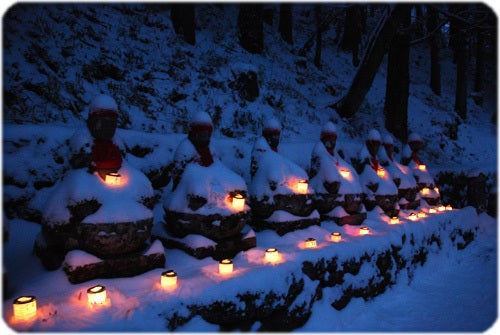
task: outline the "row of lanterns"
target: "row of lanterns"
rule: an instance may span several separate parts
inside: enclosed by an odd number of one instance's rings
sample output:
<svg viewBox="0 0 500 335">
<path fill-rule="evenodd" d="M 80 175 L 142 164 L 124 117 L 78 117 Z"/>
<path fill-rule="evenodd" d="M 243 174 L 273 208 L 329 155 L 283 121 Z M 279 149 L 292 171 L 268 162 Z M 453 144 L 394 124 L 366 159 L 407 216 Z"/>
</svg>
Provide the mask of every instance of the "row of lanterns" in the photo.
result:
<svg viewBox="0 0 500 335">
<path fill-rule="evenodd" d="M 20 296 L 13 301 L 13 313 L 15 321 L 27 321 L 35 318 L 37 309 L 37 301 L 35 296 Z M 105 305 L 107 297 L 106 288 L 100 284 L 87 289 L 87 297 L 89 306 L 92 307 L 98 305 Z M 175 288 L 177 284 L 177 273 L 172 270 L 168 270 L 161 273 L 161 278 L 160 282 L 162 289 L 169 290 Z M 233 262 L 229 259 L 224 259 L 219 262 L 219 266 L 218 270 L 219 274 L 224 275 L 231 274 L 234 270 Z M 264 258 L 266 262 L 275 263 L 281 259 L 277 248 L 268 248 L 265 252 Z M 452 205 L 433 207 L 429 209 L 429 213 L 434 213 L 452 210 Z M 426 213 L 421 211 L 417 213 L 413 212 L 409 214 L 408 219 L 414 221 L 426 217 Z M 305 240 L 305 247 L 309 249 L 317 247 L 317 241 L 313 238 L 309 238 Z M 340 232 L 332 232 L 330 235 L 330 240 L 336 243 L 341 242 L 342 236 Z M 368 227 L 363 226 L 359 230 L 359 235 L 367 235 L 371 233 Z M 392 217 L 388 224 L 400 224 L 399 217 Z"/>
</svg>

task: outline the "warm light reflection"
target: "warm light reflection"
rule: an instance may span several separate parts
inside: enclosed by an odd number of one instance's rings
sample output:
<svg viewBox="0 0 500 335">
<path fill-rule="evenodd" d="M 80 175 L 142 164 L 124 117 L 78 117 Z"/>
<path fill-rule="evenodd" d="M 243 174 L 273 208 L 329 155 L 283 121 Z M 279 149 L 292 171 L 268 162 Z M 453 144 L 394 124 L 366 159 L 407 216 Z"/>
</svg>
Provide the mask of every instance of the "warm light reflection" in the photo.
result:
<svg viewBox="0 0 500 335">
<path fill-rule="evenodd" d="M 429 211 L 429 213 L 436 213 L 437 211 L 437 209 L 435 208 L 430 208 Z"/>
<path fill-rule="evenodd" d="M 301 180 L 299 180 L 297 184 L 297 193 L 302 194 L 307 194 L 308 190 L 308 184 L 307 180 L 303 179 Z"/>
<path fill-rule="evenodd" d="M 448 211 L 453 209 L 451 205 L 448 204 L 446 207 L 447 212 Z"/>
<path fill-rule="evenodd" d="M 233 264 L 231 260 L 229 259 L 224 259 L 219 262 L 219 273 L 222 274 L 229 274 L 233 272 Z"/>
<path fill-rule="evenodd" d="M 312 238 L 308 238 L 305 243 L 306 248 L 316 248 L 317 244 L 316 239 Z"/>
<path fill-rule="evenodd" d="M 413 212 L 409 214 L 408 219 L 412 221 L 414 221 L 418 220 L 418 217 L 416 213 Z"/>
<path fill-rule="evenodd" d="M 119 186 L 121 183 L 121 175 L 118 173 L 107 173 L 105 177 L 105 182 L 107 185 L 114 186 Z"/>
<path fill-rule="evenodd" d="M 422 164 L 420 164 L 419 166 L 418 164 L 418 169 L 422 171 L 426 171 L 426 165 Z"/>
<path fill-rule="evenodd" d="M 439 188 L 438 187 L 434 187 L 434 191 L 439 194 Z"/>
<path fill-rule="evenodd" d="M 392 217 L 389 222 L 391 224 L 398 224 L 400 223 L 399 218 L 395 216 L 396 217 Z"/>
<path fill-rule="evenodd" d="M 245 198 L 240 194 L 236 194 L 232 199 L 232 203 L 233 209 L 234 209 L 239 212 L 244 211 L 245 205 Z"/>
<path fill-rule="evenodd" d="M 382 178 L 384 178 L 386 174 L 385 170 L 382 168 L 378 168 L 377 171 L 377 175 Z"/>
<path fill-rule="evenodd" d="M 446 207 L 444 205 L 441 205 L 436 209 L 440 212 L 442 212 L 446 210 Z"/>
<path fill-rule="evenodd" d="M 340 242 L 342 238 L 340 232 L 332 232 L 331 235 L 331 241 L 334 242 Z"/>
<path fill-rule="evenodd" d="M 427 187 L 423 187 L 421 191 L 422 195 L 429 195 L 430 193 L 430 189 Z"/>
<path fill-rule="evenodd" d="M 418 218 L 425 218 L 426 216 L 425 212 L 421 211 L 417 214 Z"/>
<path fill-rule="evenodd" d="M 163 289 L 167 289 L 175 287 L 177 284 L 177 274 L 176 272 L 172 270 L 170 270 L 163 272 L 161 275 L 161 285 Z"/>
<path fill-rule="evenodd" d="M 359 231 L 359 234 L 362 235 L 367 235 L 371 232 L 370 231 L 368 227 L 361 227 Z"/>
<path fill-rule="evenodd" d="M 278 261 L 279 259 L 279 253 L 277 249 L 275 248 L 267 248 L 265 254 L 265 259 L 267 262 L 274 263 Z"/>
<path fill-rule="evenodd" d="M 351 175 L 351 172 L 347 169 L 340 169 L 340 173 L 343 178 L 345 179 L 349 179 Z"/>
<path fill-rule="evenodd" d="M 89 305 L 101 305 L 105 304 L 107 296 L 106 290 L 104 286 L 100 285 L 99 285 L 91 287 L 87 290 L 87 294 L 88 300 Z"/>
<path fill-rule="evenodd" d="M 31 319 L 36 316 L 37 309 L 36 296 L 22 296 L 15 299 L 13 303 L 13 314 L 16 321 L 26 321 Z"/>
</svg>

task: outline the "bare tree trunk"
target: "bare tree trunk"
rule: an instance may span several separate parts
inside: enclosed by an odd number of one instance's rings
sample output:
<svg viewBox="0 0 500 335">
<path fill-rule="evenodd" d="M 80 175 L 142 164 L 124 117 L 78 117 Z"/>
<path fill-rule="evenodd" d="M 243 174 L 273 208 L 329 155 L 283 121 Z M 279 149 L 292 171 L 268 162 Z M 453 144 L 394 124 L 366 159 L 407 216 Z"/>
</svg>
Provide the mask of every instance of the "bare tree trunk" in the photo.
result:
<svg viewBox="0 0 500 335">
<path fill-rule="evenodd" d="M 357 67 L 359 64 L 359 44 L 361 43 L 362 29 L 362 24 L 361 5 L 353 4 L 346 8 L 346 11 L 344 25 L 344 34 L 340 46 L 343 50 L 352 52 L 352 61 L 353 65 Z"/>
<path fill-rule="evenodd" d="M 239 42 L 242 47 L 248 51 L 255 54 L 260 54 L 263 49 L 263 15 L 262 4 L 256 3 L 240 3 L 238 19 L 237 25 Z"/>
<path fill-rule="evenodd" d="M 455 106 L 455 110 L 460 117 L 465 120 L 467 116 L 467 70 L 468 48 L 466 34 L 461 28 L 458 33 L 457 44 L 457 63 L 456 70 L 457 74 L 456 79 L 456 89 Z"/>
<path fill-rule="evenodd" d="M 372 84 L 375 76 L 386 52 L 388 51 L 392 40 L 396 33 L 397 29 L 404 18 L 406 11 L 406 4 L 402 3 L 397 3 L 393 8 L 391 12 L 387 14 L 382 18 L 374 32 L 359 68 L 346 95 L 331 107 L 336 109 L 338 113 L 341 117 L 350 117 L 356 113 L 364 99 Z"/>
<path fill-rule="evenodd" d="M 314 61 L 315 66 L 319 69 L 322 69 L 321 60 L 322 44 L 322 40 L 321 19 L 321 5 L 316 3 L 315 7 L 316 29 L 316 45 Z"/>
<path fill-rule="evenodd" d="M 183 35 L 185 41 L 191 45 L 195 45 L 195 9 L 194 4 L 190 3 L 175 3 L 171 5 L 171 20 L 174 27 L 175 32 L 179 35 Z"/>
<path fill-rule="evenodd" d="M 284 41 L 293 46 L 293 31 L 292 4 L 290 3 L 280 3 L 279 31 Z"/>
<path fill-rule="evenodd" d="M 439 57 L 439 40 L 440 32 L 438 28 L 438 13 L 433 6 L 427 6 L 427 13 L 428 11 L 427 20 L 427 29 L 432 35 L 430 38 L 430 62 L 431 60 L 430 87 L 431 89 L 438 97 L 441 93 L 441 71 Z"/>
<path fill-rule="evenodd" d="M 386 82 L 386 94 L 384 110 L 385 112 L 385 127 L 396 137 L 406 144 L 408 133 L 408 106 L 409 84 L 409 61 L 410 39 L 409 28 L 411 21 L 411 6 L 407 6 L 403 16 L 404 16 L 399 30 L 394 38 L 389 51 L 388 60 L 388 70 Z"/>
<path fill-rule="evenodd" d="M 484 37 L 482 31 L 477 31 L 476 48 L 476 64 L 474 86 L 474 92 L 478 92 L 482 91 L 483 87 L 483 83 L 484 51 Z"/>
</svg>

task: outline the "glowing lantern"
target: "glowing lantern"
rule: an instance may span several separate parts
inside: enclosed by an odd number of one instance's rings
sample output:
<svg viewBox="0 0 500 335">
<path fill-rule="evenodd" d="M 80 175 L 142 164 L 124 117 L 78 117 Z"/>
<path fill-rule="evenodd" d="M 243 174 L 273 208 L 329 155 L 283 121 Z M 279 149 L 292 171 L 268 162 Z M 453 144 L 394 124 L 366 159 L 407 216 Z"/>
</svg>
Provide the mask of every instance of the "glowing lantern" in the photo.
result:
<svg viewBox="0 0 500 335">
<path fill-rule="evenodd" d="M 14 300 L 13 305 L 13 314 L 15 319 L 19 321 L 25 321 L 34 318 L 36 315 L 37 309 L 36 296 L 21 296 Z"/>
<path fill-rule="evenodd" d="M 231 260 L 229 259 L 224 259 L 219 262 L 219 273 L 222 274 L 229 274 L 233 272 L 233 264 Z"/>
<path fill-rule="evenodd" d="M 419 166 L 418 164 L 418 169 L 422 171 L 426 171 L 426 165 L 424 164 L 420 164 Z"/>
<path fill-rule="evenodd" d="M 331 241 L 334 242 L 340 242 L 342 237 L 341 238 L 341 233 L 339 232 L 332 232 L 331 235 Z"/>
<path fill-rule="evenodd" d="M 121 181 L 121 175 L 118 173 L 107 173 L 105 177 L 105 183 L 109 185 L 115 186 L 119 186 Z"/>
<path fill-rule="evenodd" d="M 305 243 L 306 248 L 315 248 L 317 245 L 316 240 L 313 238 L 308 238 Z"/>
<path fill-rule="evenodd" d="M 370 231 L 368 227 L 361 227 L 359 231 L 359 234 L 362 235 L 367 235 L 371 232 Z"/>
<path fill-rule="evenodd" d="M 341 176 L 345 179 L 348 179 L 350 176 L 350 171 L 346 169 L 341 169 L 340 172 Z"/>
<path fill-rule="evenodd" d="M 232 199 L 232 205 L 235 210 L 240 212 L 244 210 L 245 206 L 245 200 L 244 196 L 240 194 L 236 194 Z"/>
<path fill-rule="evenodd" d="M 436 208 L 430 208 L 429 211 L 429 213 L 436 213 L 437 212 Z"/>
<path fill-rule="evenodd" d="M 449 203 L 446 207 L 447 212 L 448 211 L 453 209 L 451 205 Z"/>
<path fill-rule="evenodd" d="M 439 188 L 438 187 L 434 187 L 434 191 L 439 194 Z"/>
<path fill-rule="evenodd" d="M 307 194 L 308 188 L 308 184 L 307 180 L 303 179 L 301 180 L 299 180 L 297 184 L 297 192 L 300 194 Z"/>
<path fill-rule="evenodd" d="M 107 296 L 106 290 L 104 286 L 100 285 L 97 285 L 92 287 L 87 290 L 88 303 L 91 305 L 101 304 L 99 305 L 105 304 L 105 303 Z"/>
<path fill-rule="evenodd" d="M 177 274 L 175 271 L 171 270 L 167 270 L 161 274 L 161 287 L 165 289 L 175 287 L 177 283 Z"/>
<path fill-rule="evenodd" d="M 399 224 L 399 222 L 400 222 L 398 217 L 394 216 L 396 217 L 393 217 L 391 218 L 389 223 L 392 224 Z"/>
<path fill-rule="evenodd" d="M 416 221 L 418 218 L 417 214 L 413 212 L 408 216 L 408 219 L 412 221 Z"/>
<path fill-rule="evenodd" d="M 426 216 L 425 212 L 421 211 L 417 214 L 418 218 L 425 218 Z"/>
<path fill-rule="evenodd" d="M 429 195 L 430 193 L 430 189 L 428 187 L 424 187 L 423 189 L 422 187 L 421 193 L 424 195 Z"/>
<path fill-rule="evenodd" d="M 443 205 L 441 205 L 437 208 L 439 212 L 442 212 L 446 210 L 446 207 Z"/>
<path fill-rule="evenodd" d="M 279 258 L 279 253 L 277 249 L 275 248 L 267 248 L 265 254 L 265 260 L 272 263 L 277 262 Z"/>
<path fill-rule="evenodd" d="M 385 176 L 385 170 L 382 168 L 378 168 L 377 171 L 377 175 L 382 178 L 386 177 Z"/>
</svg>

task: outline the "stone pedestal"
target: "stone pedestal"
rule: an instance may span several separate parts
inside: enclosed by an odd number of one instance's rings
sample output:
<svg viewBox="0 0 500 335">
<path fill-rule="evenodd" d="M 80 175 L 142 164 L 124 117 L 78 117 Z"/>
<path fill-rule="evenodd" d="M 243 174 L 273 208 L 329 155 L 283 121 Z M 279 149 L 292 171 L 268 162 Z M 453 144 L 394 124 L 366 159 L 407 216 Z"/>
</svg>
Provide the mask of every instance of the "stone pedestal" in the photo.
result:
<svg viewBox="0 0 500 335">
<path fill-rule="evenodd" d="M 155 241 L 151 246 L 147 246 L 140 252 L 115 257 L 106 259 L 101 259 L 85 252 L 80 250 L 74 250 L 67 253 L 63 266 L 63 269 L 67 275 L 69 281 L 74 284 L 83 282 L 97 278 L 106 278 L 129 277 L 144 273 L 155 268 L 164 268 L 166 258 L 163 247 L 159 241 Z M 88 260 L 88 263 L 82 264 L 82 260 Z"/>
</svg>

